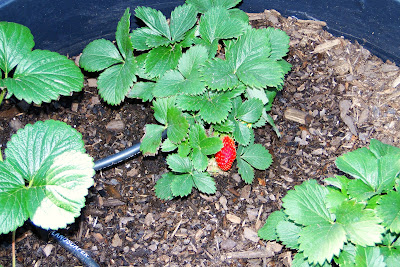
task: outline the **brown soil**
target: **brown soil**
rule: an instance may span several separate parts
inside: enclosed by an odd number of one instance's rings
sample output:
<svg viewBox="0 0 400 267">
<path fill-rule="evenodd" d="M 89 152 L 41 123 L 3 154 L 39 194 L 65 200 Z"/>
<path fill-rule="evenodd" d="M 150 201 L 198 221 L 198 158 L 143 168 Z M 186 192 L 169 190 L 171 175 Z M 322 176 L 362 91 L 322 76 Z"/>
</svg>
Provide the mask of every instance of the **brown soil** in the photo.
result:
<svg viewBox="0 0 400 267">
<path fill-rule="evenodd" d="M 368 145 L 371 138 L 376 138 L 386 143 L 400 146 L 400 72 L 398 67 L 389 62 L 383 62 L 361 46 L 344 39 L 334 37 L 323 29 L 324 23 L 285 18 L 273 10 L 258 14 L 249 14 L 254 27 L 273 26 L 285 30 L 291 38 L 288 60 L 294 67 L 287 77 L 284 89 L 276 99 L 271 112 L 282 134 L 280 140 L 269 126 L 256 130 L 256 142 L 264 145 L 273 154 L 274 164 L 266 171 L 257 171 L 254 183 L 248 186 L 240 180 L 235 165 L 226 176 L 216 176 L 218 192 L 214 195 L 204 195 L 195 191 L 188 197 L 165 202 L 156 198 L 154 192 L 155 181 L 166 171 L 165 155 L 144 158 L 140 155 L 116 166 L 99 172 L 95 176 L 95 185 L 90 189 L 86 207 L 76 222 L 60 232 L 84 249 L 102 266 L 289 266 L 294 253 L 275 243 L 258 240 L 256 233 L 271 212 L 281 208 L 281 200 L 288 190 L 308 179 L 323 179 L 339 173 L 333 162 L 336 157 L 360 147 Z M 143 134 L 144 124 L 153 122 L 153 113 L 150 104 L 130 99 L 117 107 L 108 106 L 100 100 L 93 82 L 97 78 L 88 76 L 83 92 L 62 98 L 58 102 L 35 107 L 28 107 L 8 101 L 0 107 L 0 144 L 4 148 L 11 135 L 24 125 L 41 120 L 56 119 L 64 121 L 82 133 L 88 153 L 96 160 L 124 149 L 139 141 Z M 44 237 L 27 222 L 17 230 L 17 263 L 23 266 L 75 266 L 81 263 L 54 242 Z M 0 265 L 11 266 L 11 234 L 0 236 Z M 308 115 L 306 120 L 297 122 L 287 113 L 288 109 L 301 119 Z M 109 128 L 116 125 L 114 130 Z"/>
</svg>

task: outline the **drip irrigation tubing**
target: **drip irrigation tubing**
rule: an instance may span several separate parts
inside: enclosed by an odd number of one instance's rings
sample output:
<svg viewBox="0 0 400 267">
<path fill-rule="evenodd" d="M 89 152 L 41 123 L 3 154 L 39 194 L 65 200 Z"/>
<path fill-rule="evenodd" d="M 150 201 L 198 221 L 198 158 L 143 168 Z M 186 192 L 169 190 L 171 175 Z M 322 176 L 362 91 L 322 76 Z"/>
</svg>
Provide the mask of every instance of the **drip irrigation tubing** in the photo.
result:
<svg viewBox="0 0 400 267">
<path fill-rule="evenodd" d="M 65 249 L 72 254 L 83 264 L 88 267 L 99 267 L 99 265 L 82 249 L 74 243 L 64 236 L 60 234 L 55 231 L 48 231 L 49 235 L 61 245 Z M 94 170 L 96 171 L 112 166 L 128 159 L 140 153 L 140 142 L 122 151 L 102 159 L 98 160 L 94 162 Z M 162 134 L 162 139 L 166 138 L 166 130 Z"/>
</svg>

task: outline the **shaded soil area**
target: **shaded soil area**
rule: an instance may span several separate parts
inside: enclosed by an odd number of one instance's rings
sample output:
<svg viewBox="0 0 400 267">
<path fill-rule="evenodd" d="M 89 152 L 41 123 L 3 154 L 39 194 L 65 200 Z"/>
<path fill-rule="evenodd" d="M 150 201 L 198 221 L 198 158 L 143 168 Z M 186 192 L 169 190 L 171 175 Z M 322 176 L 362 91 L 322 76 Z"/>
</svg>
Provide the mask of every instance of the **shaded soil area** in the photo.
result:
<svg viewBox="0 0 400 267">
<path fill-rule="evenodd" d="M 399 68 L 390 62 L 383 62 L 361 46 L 344 39 L 334 37 L 323 29 L 324 22 L 298 20 L 294 18 L 283 18 L 277 11 L 272 10 L 259 14 L 249 14 L 253 26 L 259 28 L 271 26 L 285 30 L 290 37 L 290 51 L 287 59 L 293 66 L 292 71 L 288 74 L 283 91 L 277 96 L 271 113 L 283 136 L 279 139 L 269 126 L 257 129 L 255 139 L 269 150 L 273 157 L 274 164 L 266 171 L 257 171 L 253 184 L 247 186 L 238 176 L 236 165 L 226 174 L 215 177 L 218 191 L 215 195 L 205 195 L 195 191 L 188 197 L 165 202 L 155 198 L 154 183 L 166 172 L 165 153 L 150 158 L 139 155 L 116 166 L 96 173 L 95 184 L 90 190 L 85 207 L 76 222 L 65 229 L 59 231 L 86 251 L 102 266 L 290 266 L 294 252 L 286 249 L 277 243 L 259 240 L 256 233 L 271 212 L 281 208 L 281 200 L 290 189 L 308 179 L 323 179 L 340 173 L 334 164 L 336 157 L 360 147 L 368 146 L 370 138 L 376 138 L 386 143 L 400 146 L 400 73 Z M 0 108 L 0 144 L 3 150 L 12 134 L 27 124 L 42 120 L 54 119 L 63 121 L 77 129 L 83 136 L 87 151 L 96 160 L 120 151 L 141 140 L 145 124 L 154 122 L 151 104 L 129 99 L 120 106 L 112 107 L 104 104 L 97 94 L 95 75 L 85 77 L 85 87 L 82 92 L 39 107 L 30 106 L 8 100 Z M 27 222 L 17 230 L 17 263 L 21 266 L 76 266 L 82 264 L 52 240 L 50 240 Z M 11 266 L 11 234 L 0 236 L 0 265 Z"/>
</svg>

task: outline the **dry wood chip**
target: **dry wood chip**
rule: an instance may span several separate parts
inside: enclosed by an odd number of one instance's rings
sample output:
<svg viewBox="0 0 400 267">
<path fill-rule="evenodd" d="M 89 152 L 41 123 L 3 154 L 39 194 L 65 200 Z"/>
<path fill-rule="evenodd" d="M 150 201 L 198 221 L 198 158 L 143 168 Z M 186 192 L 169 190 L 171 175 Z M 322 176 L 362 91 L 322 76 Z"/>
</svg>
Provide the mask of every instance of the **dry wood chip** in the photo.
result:
<svg viewBox="0 0 400 267">
<path fill-rule="evenodd" d="M 302 111 L 294 108 L 289 108 L 285 110 L 284 114 L 284 118 L 288 120 L 293 121 L 304 125 L 310 123 L 312 119 L 312 117 L 305 112 Z"/>
<path fill-rule="evenodd" d="M 89 88 L 90 87 L 95 87 L 93 88 L 97 87 L 97 79 L 93 78 L 88 78 L 87 80 Z"/>
<path fill-rule="evenodd" d="M 228 220 L 233 223 L 238 224 L 240 224 L 241 221 L 240 217 L 237 216 L 233 214 L 226 214 L 226 216 L 227 220 Z"/>
<path fill-rule="evenodd" d="M 340 39 L 333 39 L 335 40 L 330 40 L 323 43 L 315 47 L 314 52 L 315 53 L 322 53 L 329 50 L 330 49 L 340 44 L 341 43 Z"/>
<path fill-rule="evenodd" d="M 93 233 L 92 235 L 96 240 L 98 243 L 104 243 L 104 237 L 99 233 Z"/>
<path fill-rule="evenodd" d="M 123 121 L 119 120 L 114 120 L 110 121 L 106 126 L 106 129 L 110 131 L 117 131 L 115 132 L 122 131 L 125 127 L 125 125 Z"/>
<path fill-rule="evenodd" d="M 248 227 L 244 227 L 244 231 L 243 233 L 245 238 L 250 240 L 254 242 L 258 242 L 260 238 L 258 236 L 257 232 L 252 229 Z"/>
<path fill-rule="evenodd" d="M 222 206 L 224 210 L 228 210 L 227 204 L 227 200 L 225 196 L 223 195 L 222 195 L 219 200 L 219 202 Z"/>
<path fill-rule="evenodd" d="M 117 247 L 122 246 L 122 241 L 119 236 L 118 234 L 115 234 L 112 240 L 111 246 L 112 245 L 113 247 Z"/>
<path fill-rule="evenodd" d="M 105 199 L 107 200 L 103 200 L 102 206 L 107 207 L 112 207 L 125 205 L 125 202 L 123 202 L 117 199 Z"/>
<path fill-rule="evenodd" d="M 43 248 L 43 252 L 47 258 L 51 253 L 51 252 L 54 247 L 52 244 L 48 244 Z"/>
<path fill-rule="evenodd" d="M 145 221 L 145 223 L 148 227 L 152 225 L 151 224 L 154 222 L 154 218 L 152 213 L 148 213 L 145 217 L 144 223 Z"/>
<path fill-rule="evenodd" d="M 393 87 L 395 88 L 396 87 L 400 84 L 400 75 L 393 81 L 392 86 Z"/>
</svg>

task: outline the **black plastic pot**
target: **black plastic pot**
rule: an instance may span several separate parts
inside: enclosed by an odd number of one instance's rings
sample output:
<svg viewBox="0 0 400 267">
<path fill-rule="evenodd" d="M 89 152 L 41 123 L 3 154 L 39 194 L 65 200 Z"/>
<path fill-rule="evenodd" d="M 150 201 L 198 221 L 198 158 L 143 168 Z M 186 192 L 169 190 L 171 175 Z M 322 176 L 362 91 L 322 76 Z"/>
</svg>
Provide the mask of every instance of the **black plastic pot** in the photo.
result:
<svg viewBox="0 0 400 267">
<path fill-rule="evenodd" d="M 126 7 L 133 9 L 138 6 L 149 6 L 160 10 L 168 16 L 175 6 L 182 4 L 185 0 L 172 0 L 168 1 L 156 0 L 138 0 L 134 1 L 118 0 L 111 1 L 99 0 L 81 0 L 61 1 L 43 0 L 39 1 L 29 0 L 0 0 L 0 21 L 7 21 L 20 23 L 30 28 L 35 38 L 36 48 L 52 50 L 63 54 L 78 55 L 89 42 L 95 39 L 103 38 L 114 40 L 115 28 Z M 310 19 L 327 21 L 327 30 L 337 36 L 343 36 L 352 40 L 356 40 L 384 60 L 388 59 L 400 65 L 400 0 L 266 0 L 242 0 L 240 7 L 244 11 L 253 13 L 262 12 L 266 9 L 275 9 L 285 16 L 294 16 L 301 19 Z M 137 21 L 132 17 L 132 28 L 137 26 Z"/>
</svg>

